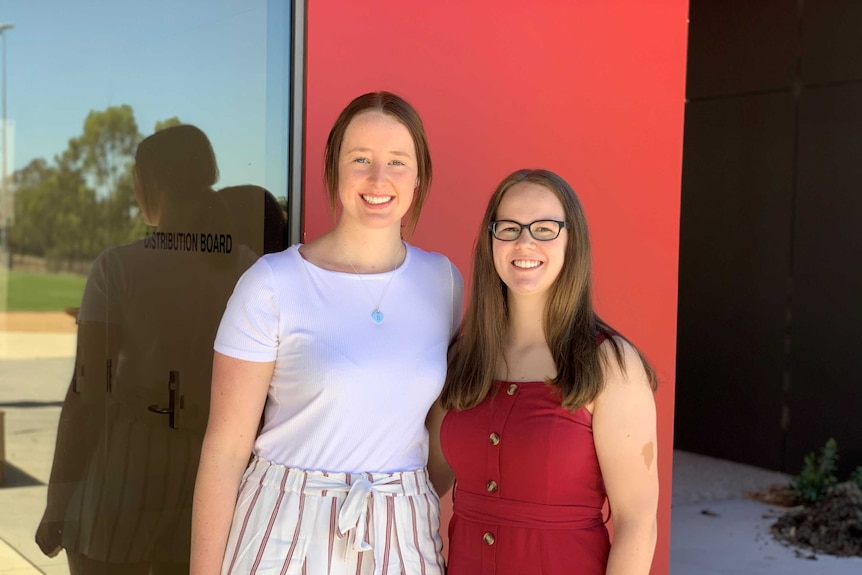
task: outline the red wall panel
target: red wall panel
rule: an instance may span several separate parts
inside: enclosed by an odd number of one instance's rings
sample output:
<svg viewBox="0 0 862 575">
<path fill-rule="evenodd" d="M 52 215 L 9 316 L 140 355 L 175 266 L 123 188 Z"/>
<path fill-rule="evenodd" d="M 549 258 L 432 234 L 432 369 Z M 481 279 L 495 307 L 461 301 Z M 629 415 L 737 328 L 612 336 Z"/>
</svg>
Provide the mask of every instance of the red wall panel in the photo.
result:
<svg viewBox="0 0 862 575">
<path fill-rule="evenodd" d="M 480 1 L 438 0 L 434 2 L 316 0 L 308 3 L 307 44 L 305 238 L 312 239 L 331 227 L 322 180 L 322 155 L 326 136 L 340 109 L 355 95 L 382 88 L 404 95 L 419 110 L 428 131 L 435 172 L 434 184 L 412 243 L 448 255 L 469 281 L 472 248 L 483 209 L 496 184 L 508 173 L 522 167 L 543 167 L 558 172 L 572 184 L 585 206 L 593 240 L 596 297 L 599 313 L 638 344 L 656 366 L 661 380 L 658 395 L 660 480 L 659 538 L 653 574 L 668 572 L 679 217 L 687 11 L 686 0 Z"/>
</svg>

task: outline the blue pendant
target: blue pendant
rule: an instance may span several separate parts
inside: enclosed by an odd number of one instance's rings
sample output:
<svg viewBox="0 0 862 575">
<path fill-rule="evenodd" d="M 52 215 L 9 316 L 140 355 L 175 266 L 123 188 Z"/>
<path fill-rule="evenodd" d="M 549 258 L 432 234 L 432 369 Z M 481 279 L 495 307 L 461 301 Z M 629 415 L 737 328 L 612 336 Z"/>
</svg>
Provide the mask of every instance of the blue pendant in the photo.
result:
<svg viewBox="0 0 862 575">
<path fill-rule="evenodd" d="M 372 312 L 371 316 L 373 320 L 376 324 L 380 324 L 382 323 L 384 319 L 384 315 L 379 309 L 375 308 L 376 309 Z"/>
</svg>

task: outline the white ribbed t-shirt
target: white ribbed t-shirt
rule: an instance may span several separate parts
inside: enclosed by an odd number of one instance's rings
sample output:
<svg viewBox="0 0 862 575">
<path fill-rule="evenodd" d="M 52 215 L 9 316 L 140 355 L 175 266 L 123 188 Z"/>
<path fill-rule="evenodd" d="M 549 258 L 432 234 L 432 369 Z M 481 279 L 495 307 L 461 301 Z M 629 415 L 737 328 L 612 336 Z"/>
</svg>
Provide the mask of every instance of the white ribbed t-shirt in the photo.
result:
<svg viewBox="0 0 862 575">
<path fill-rule="evenodd" d="M 358 274 L 325 270 L 303 259 L 296 245 L 282 252 L 263 256 L 241 277 L 227 305 L 213 348 L 219 353 L 249 361 L 276 361 L 264 414 L 264 426 L 253 447 L 256 455 L 285 466 L 336 472 L 392 472 L 419 469 L 427 464 L 428 438 L 424 423 L 428 410 L 441 391 L 445 376 L 448 344 L 460 321 L 463 287 L 460 274 L 446 257 L 407 245 L 406 259 L 397 270 L 379 274 Z M 379 307 L 386 317 L 379 325 L 370 316 L 382 295 Z"/>
</svg>

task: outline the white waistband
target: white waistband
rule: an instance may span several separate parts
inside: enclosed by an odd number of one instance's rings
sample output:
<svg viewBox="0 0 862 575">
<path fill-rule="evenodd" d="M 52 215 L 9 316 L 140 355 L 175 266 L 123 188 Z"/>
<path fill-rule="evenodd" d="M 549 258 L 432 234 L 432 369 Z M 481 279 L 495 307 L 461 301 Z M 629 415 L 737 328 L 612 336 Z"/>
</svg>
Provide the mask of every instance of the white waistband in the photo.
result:
<svg viewBox="0 0 862 575">
<path fill-rule="evenodd" d="M 338 511 L 336 535 L 341 538 L 349 535 L 352 548 L 356 551 L 370 551 L 373 547 L 368 540 L 367 527 L 368 510 L 375 494 L 386 497 L 422 495 L 434 492 L 426 469 L 391 473 L 354 473 L 311 471 L 286 467 L 255 456 L 248 468 L 245 478 L 247 482 L 265 487 L 323 497 L 347 494 Z"/>
</svg>

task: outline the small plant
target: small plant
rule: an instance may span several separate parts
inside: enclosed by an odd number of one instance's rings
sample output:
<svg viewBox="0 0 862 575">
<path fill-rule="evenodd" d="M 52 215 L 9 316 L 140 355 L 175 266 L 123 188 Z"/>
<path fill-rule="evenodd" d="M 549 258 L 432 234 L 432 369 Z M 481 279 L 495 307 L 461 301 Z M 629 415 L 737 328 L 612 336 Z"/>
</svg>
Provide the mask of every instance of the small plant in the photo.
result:
<svg viewBox="0 0 862 575">
<path fill-rule="evenodd" d="M 831 437 L 821 449 L 819 455 L 814 452 L 809 453 L 804 459 L 802 470 L 798 476 L 794 479 L 793 486 L 798 492 L 803 504 L 812 504 L 816 503 L 829 493 L 838 482 L 835 472 L 837 468 L 838 454 L 837 442 Z M 862 481 L 862 473 L 858 468 L 854 478 L 858 475 L 858 479 Z"/>
<path fill-rule="evenodd" d="M 855 470 L 850 477 L 850 481 L 854 483 L 862 490 L 862 466 L 858 466 Z"/>
</svg>

